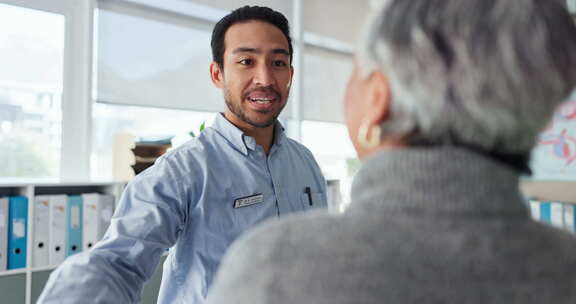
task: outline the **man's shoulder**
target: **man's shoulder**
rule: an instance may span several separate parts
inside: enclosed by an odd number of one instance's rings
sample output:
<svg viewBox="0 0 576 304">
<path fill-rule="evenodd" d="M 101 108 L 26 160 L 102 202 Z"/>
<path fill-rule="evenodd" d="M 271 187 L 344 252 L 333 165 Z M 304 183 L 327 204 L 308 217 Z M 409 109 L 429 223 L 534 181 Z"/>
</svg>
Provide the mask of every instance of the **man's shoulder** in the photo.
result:
<svg viewBox="0 0 576 304">
<path fill-rule="evenodd" d="M 199 137 L 193 138 L 179 146 L 168 151 L 159 157 L 152 168 L 148 171 L 159 171 L 173 172 L 178 175 L 181 174 L 186 174 L 187 172 L 194 171 L 200 167 L 203 167 L 208 157 L 213 157 L 218 151 L 218 149 L 214 149 L 215 143 L 205 136 L 201 135 Z"/>
<path fill-rule="evenodd" d="M 298 148 L 296 149 L 301 149 L 305 151 L 309 152 L 309 149 L 305 146 L 299 142 L 291 138 L 287 137 L 286 136 L 285 143 L 287 144 L 291 147 Z"/>
<path fill-rule="evenodd" d="M 191 139 L 179 146 L 169 151 L 162 156 L 163 158 L 168 159 L 172 161 L 177 160 L 184 158 L 192 158 L 197 157 L 204 154 L 211 153 L 218 150 L 213 148 L 220 144 L 214 140 L 214 137 L 219 135 L 214 134 L 215 131 L 209 128 L 207 128 L 197 137 Z"/>
</svg>

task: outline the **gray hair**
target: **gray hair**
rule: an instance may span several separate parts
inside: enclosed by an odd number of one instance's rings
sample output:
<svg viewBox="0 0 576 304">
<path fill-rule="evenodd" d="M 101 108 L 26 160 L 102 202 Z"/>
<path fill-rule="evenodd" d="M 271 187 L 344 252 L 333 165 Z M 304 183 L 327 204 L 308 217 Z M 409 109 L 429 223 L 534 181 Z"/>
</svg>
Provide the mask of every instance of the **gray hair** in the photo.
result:
<svg viewBox="0 0 576 304">
<path fill-rule="evenodd" d="M 566 10 L 558 1 L 540 0 L 390 0 L 383 4 L 367 25 L 364 38 L 357 55 L 364 77 L 378 69 L 388 77 L 392 93 L 391 116 L 382 126 L 383 136 L 392 134 L 406 136 L 409 143 L 422 141 L 441 145 L 454 144 L 465 144 L 491 152 L 514 154 L 526 154 L 534 147 L 539 132 L 544 128 L 558 104 L 565 100 L 576 83 L 576 26 Z"/>
</svg>

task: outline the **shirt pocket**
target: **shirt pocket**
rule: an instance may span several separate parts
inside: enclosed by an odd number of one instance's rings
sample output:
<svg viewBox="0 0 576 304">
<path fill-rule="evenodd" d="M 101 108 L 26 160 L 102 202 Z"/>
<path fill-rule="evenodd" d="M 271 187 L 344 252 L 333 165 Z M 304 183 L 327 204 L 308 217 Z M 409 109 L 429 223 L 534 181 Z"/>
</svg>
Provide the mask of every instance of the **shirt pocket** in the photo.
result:
<svg viewBox="0 0 576 304">
<path fill-rule="evenodd" d="M 313 191 L 309 193 L 311 194 L 306 193 L 302 193 L 300 196 L 300 200 L 302 205 L 303 210 L 305 210 L 317 208 L 322 208 L 327 206 L 326 197 L 324 193 L 320 192 L 315 192 Z"/>
</svg>

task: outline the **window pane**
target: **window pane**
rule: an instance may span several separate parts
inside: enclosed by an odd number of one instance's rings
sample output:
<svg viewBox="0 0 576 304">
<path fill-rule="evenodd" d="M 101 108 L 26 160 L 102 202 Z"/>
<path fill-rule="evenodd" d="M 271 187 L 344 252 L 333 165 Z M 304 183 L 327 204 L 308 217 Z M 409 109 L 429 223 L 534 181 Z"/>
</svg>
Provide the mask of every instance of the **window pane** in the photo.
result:
<svg viewBox="0 0 576 304">
<path fill-rule="evenodd" d="M 269 7 L 284 14 L 287 19 L 291 22 L 292 18 L 292 1 L 280 0 L 193 0 L 197 3 L 202 4 L 216 8 L 221 9 L 227 13 L 233 10 L 241 7 L 247 5 L 251 5 L 264 6 Z"/>
<path fill-rule="evenodd" d="M 303 3 L 304 31 L 323 37 L 336 40 L 351 45 L 355 45 L 364 22 L 369 15 L 370 7 L 370 1 L 365 0 L 361 1 L 343 1 L 321 0 L 304 0 Z"/>
<path fill-rule="evenodd" d="M 302 111 L 304 120 L 311 120 L 335 122 L 343 122 L 343 108 L 342 110 L 343 98 L 347 82 L 352 70 L 352 56 L 317 49 L 308 46 L 304 55 L 304 70 L 303 74 L 304 80 Z"/>
<path fill-rule="evenodd" d="M 191 139 L 189 132 L 194 132 L 197 136 L 201 123 L 206 121 L 206 127 L 211 125 L 216 113 L 212 112 L 200 112 L 143 107 L 100 104 L 94 104 L 93 111 L 93 151 L 91 159 L 92 177 L 108 179 L 113 177 L 113 144 L 118 134 L 127 133 L 137 138 L 146 137 L 175 136 L 172 140 L 172 148 L 176 147 Z"/>
<path fill-rule="evenodd" d="M 217 112 L 223 109 L 224 104 L 221 92 L 210 82 L 209 65 L 211 61 L 210 40 L 211 33 L 207 30 L 196 28 L 192 22 L 175 18 L 174 23 L 169 23 L 170 20 L 145 18 L 99 9 L 98 18 L 98 47 L 97 54 L 98 66 L 97 101 L 107 103 Z"/>
<path fill-rule="evenodd" d="M 0 4 L 0 86 L 0 163 L 0 177 L 54 177 L 59 176 L 61 137 L 61 106 L 65 18 L 61 15 L 7 5 Z"/>
<path fill-rule="evenodd" d="M 207 19 L 217 22 L 228 13 L 233 10 L 247 5 L 267 6 L 284 14 L 288 20 L 292 20 L 292 1 L 280 0 L 192 0 L 164 0 L 160 1 L 156 0 L 128 0 L 128 1 L 159 8 L 180 13 Z"/>
<path fill-rule="evenodd" d="M 352 180 L 359 166 L 359 162 L 352 144 L 349 138 L 347 129 L 344 124 L 309 121 L 302 121 L 302 142 L 313 154 L 319 164 L 326 179 L 335 179 L 340 181 L 340 187 L 342 202 L 344 206 L 350 204 L 350 188 Z M 330 137 L 325 135 L 330 133 Z"/>
</svg>

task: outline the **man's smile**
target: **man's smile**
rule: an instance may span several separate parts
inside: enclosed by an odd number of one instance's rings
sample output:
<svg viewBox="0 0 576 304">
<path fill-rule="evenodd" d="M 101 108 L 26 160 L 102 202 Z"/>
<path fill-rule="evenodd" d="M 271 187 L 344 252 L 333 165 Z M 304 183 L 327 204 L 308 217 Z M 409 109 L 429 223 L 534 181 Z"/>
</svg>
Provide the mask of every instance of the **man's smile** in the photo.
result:
<svg viewBox="0 0 576 304">
<path fill-rule="evenodd" d="M 280 100 L 280 94 L 273 89 L 256 89 L 248 93 L 245 99 L 251 104 L 253 108 L 260 111 L 264 111 L 269 110 L 273 107 L 276 102 Z"/>
</svg>

